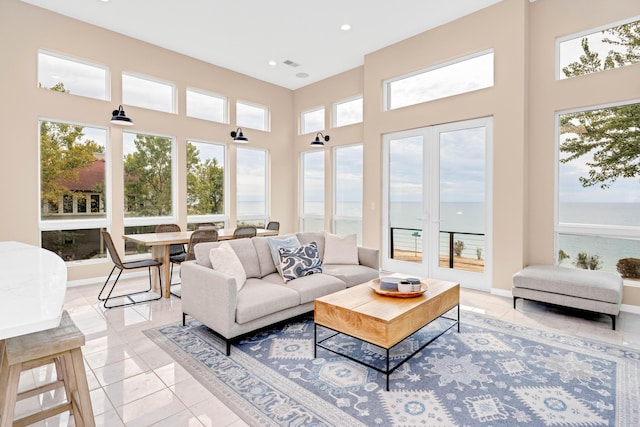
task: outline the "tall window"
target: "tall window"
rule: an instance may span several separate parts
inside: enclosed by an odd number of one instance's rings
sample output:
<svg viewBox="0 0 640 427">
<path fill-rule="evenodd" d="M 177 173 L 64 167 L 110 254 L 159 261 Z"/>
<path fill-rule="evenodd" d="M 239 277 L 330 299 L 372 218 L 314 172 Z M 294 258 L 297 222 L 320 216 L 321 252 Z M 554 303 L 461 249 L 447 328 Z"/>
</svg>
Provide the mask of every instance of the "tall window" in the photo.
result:
<svg viewBox="0 0 640 427">
<path fill-rule="evenodd" d="M 264 225 L 268 217 L 267 194 L 267 151 L 260 149 L 245 148 L 237 147 L 237 154 L 236 176 L 237 186 L 237 216 L 239 224 L 247 224 Z"/>
<path fill-rule="evenodd" d="M 238 101 L 236 104 L 236 126 L 250 128 L 258 130 L 267 131 L 269 130 L 269 115 L 267 107 L 257 105 Z"/>
<path fill-rule="evenodd" d="M 441 64 L 418 73 L 385 81 L 386 110 L 390 110 L 460 94 L 493 86 L 494 70 L 494 52 L 484 52 L 473 56 L 459 59 L 451 63 Z"/>
<path fill-rule="evenodd" d="M 68 261 L 84 260 L 105 257 L 104 249 L 101 245 L 100 230 L 107 226 L 106 209 L 106 153 L 107 130 L 74 124 L 46 121 L 40 121 L 40 224 L 42 247 L 53 251 Z"/>
<path fill-rule="evenodd" d="M 324 106 L 316 109 L 307 111 L 301 113 L 301 133 L 303 134 L 321 131 L 325 129 L 325 113 Z"/>
<path fill-rule="evenodd" d="M 363 98 L 361 96 L 355 98 L 343 101 L 337 102 L 333 104 L 333 127 L 339 127 L 362 122 L 363 120 Z"/>
<path fill-rule="evenodd" d="M 599 269 L 620 272 L 625 279 L 640 280 L 640 275 L 632 258 L 638 258 L 640 247 L 640 189 L 637 182 L 640 175 L 638 135 L 638 124 L 640 120 L 640 104 L 636 103 L 558 114 L 558 175 L 557 184 L 558 216 L 556 220 L 557 262 L 562 265 L 588 269 Z"/>
<path fill-rule="evenodd" d="M 325 168 L 324 164 L 325 158 L 325 154 L 323 150 L 303 152 L 301 156 L 302 168 L 302 201 L 300 218 L 301 222 L 300 227 L 302 231 L 315 231 L 324 230 L 324 202 Z"/>
<path fill-rule="evenodd" d="M 226 123 L 227 121 L 226 109 L 227 101 L 225 97 L 208 93 L 207 92 L 195 89 L 186 89 L 186 116 L 217 122 Z"/>
<path fill-rule="evenodd" d="M 558 78 L 563 79 L 629 65 L 640 62 L 640 45 L 638 41 L 640 37 L 640 19 L 618 25 L 610 25 L 597 30 L 591 30 L 587 32 L 558 39 Z"/>
<path fill-rule="evenodd" d="M 77 60 L 44 51 L 38 51 L 38 86 L 47 89 L 52 89 L 71 94 L 104 100 L 109 100 L 109 69 L 106 67 Z"/>
<path fill-rule="evenodd" d="M 189 217 L 189 222 L 206 222 L 225 221 L 225 209 L 226 205 L 225 196 L 225 145 L 192 141 L 187 141 L 187 213 Z"/>
<path fill-rule="evenodd" d="M 338 234 L 350 234 L 357 233 L 359 241 L 361 242 L 362 232 L 362 210 L 363 174 L 363 145 L 352 145 L 354 146 L 335 147 L 334 156 L 334 171 L 335 175 L 334 184 L 334 231 Z"/>
<path fill-rule="evenodd" d="M 124 104 L 171 113 L 175 113 L 175 85 L 168 83 L 126 73 L 122 73 L 122 98 Z"/>
</svg>

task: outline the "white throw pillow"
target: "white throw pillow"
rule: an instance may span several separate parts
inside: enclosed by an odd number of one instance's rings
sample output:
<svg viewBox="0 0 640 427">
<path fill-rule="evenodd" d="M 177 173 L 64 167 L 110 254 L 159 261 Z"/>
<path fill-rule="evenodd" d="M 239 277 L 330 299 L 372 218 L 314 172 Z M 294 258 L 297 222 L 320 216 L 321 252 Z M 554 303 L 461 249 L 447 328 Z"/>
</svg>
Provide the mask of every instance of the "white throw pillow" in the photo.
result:
<svg viewBox="0 0 640 427">
<path fill-rule="evenodd" d="M 340 236 L 325 232 L 325 240 L 323 264 L 346 264 L 355 265 L 359 264 L 357 242 L 357 235 L 355 234 Z"/>
<path fill-rule="evenodd" d="M 209 256 L 213 269 L 235 278 L 237 289 L 239 291 L 246 281 L 246 273 L 242 264 L 235 252 L 227 242 L 223 242 L 216 248 L 211 249 Z"/>
<path fill-rule="evenodd" d="M 289 236 L 266 237 L 267 241 L 272 257 L 275 266 L 278 272 L 282 275 L 282 272 L 280 264 L 279 248 L 296 248 L 302 246 L 298 239 L 295 235 Z"/>
</svg>

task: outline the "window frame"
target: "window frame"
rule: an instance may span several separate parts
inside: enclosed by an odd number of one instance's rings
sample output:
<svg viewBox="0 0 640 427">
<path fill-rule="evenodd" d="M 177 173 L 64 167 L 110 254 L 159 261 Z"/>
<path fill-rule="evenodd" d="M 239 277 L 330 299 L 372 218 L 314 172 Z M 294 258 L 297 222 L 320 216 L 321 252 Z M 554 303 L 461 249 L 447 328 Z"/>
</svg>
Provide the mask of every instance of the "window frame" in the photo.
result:
<svg viewBox="0 0 640 427">
<path fill-rule="evenodd" d="M 383 81 L 383 111 L 390 111 L 435 101 L 447 98 L 490 88 L 495 86 L 495 53 L 493 47 L 460 57 L 409 73 L 391 78 Z M 461 92 L 453 93 L 440 97 L 417 102 L 396 107 L 391 108 L 391 94 L 390 85 L 396 82 L 438 70 L 481 57 L 489 54 L 494 55 L 492 74 L 492 85 Z"/>
<path fill-rule="evenodd" d="M 112 219 L 112 172 L 111 174 L 112 164 L 110 130 L 108 127 L 90 124 L 55 119 L 44 117 L 38 117 L 36 122 L 38 127 L 38 161 L 40 164 L 41 158 L 41 147 L 40 122 L 44 121 L 78 126 L 89 127 L 105 131 L 105 172 L 104 183 L 105 187 L 104 196 L 105 209 L 103 218 L 73 218 L 65 219 L 62 217 L 58 219 L 43 220 L 41 205 L 42 201 L 41 196 L 41 169 L 38 165 L 38 234 L 39 246 L 42 247 L 42 232 L 74 230 L 95 229 L 107 229 L 111 227 Z M 68 264 L 97 264 L 102 263 L 108 258 L 105 251 L 105 257 L 88 259 L 81 259 L 64 262 Z M 87 210 L 90 214 L 90 203 L 87 203 Z"/>
<path fill-rule="evenodd" d="M 305 231 L 305 220 L 319 220 L 323 225 L 325 220 L 326 200 L 324 189 L 324 184 L 323 186 L 322 201 L 323 207 L 321 215 L 317 214 L 307 214 L 304 209 L 305 207 L 305 156 L 313 154 L 322 154 L 322 166 L 323 180 L 322 178 L 323 185 L 326 181 L 326 150 L 308 150 L 300 152 L 300 176 L 299 199 L 299 230 Z"/>
<path fill-rule="evenodd" d="M 206 222 L 224 222 L 226 228 L 229 223 L 229 166 L 228 168 L 229 160 L 229 149 L 228 144 L 224 143 L 203 140 L 199 140 L 194 138 L 187 138 L 185 143 L 193 143 L 214 145 L 223 147 L 223 153 L 224 161 L 223 170 L 224 172 L 223 177 L 224 185 L 223 183 L 224 199 L 223 197 L 224 210 L 222 214 L 211 214 L 191 215 L 187 215 L 187 224 Z M 188 195 L 188 187 L 187 189 L 187 197 Z"/>
<path fill-rule="evenodd" d="M 96 99 L 106 101 L 111 101 L 111 76 L 110 67 L 86 60 L 54 52 L 44 49 L 38 49 L 36 59 L 36 84 L 39 88 L 39 78 L 41 69 L 40 66 L 40 55 L 48 56 L 62 60 L 78 64 L 92 67 L 103 70 L 105 73 L 104 87 L 105 97 L 101 98 L 71 92 L 67 94 L 93 99 Z M 50 90 L 50 88 L 41 87 L 43 89 Z"/>
<path fill-rule="evenodd" d="M 325 105 L 314 107 L 314 108 L 303 111 L 300 114 L 300 135 L 311 134 L 317 132 L 323 132 L 326 128 L 326 116 Z M 321 111 L 322 113 L 322 127 L 318 129 L 311 130 L 307 129 L 305 118 L 307 114 L 315 113 Z"/>
<path fill-rule="evenodd" d="M 622 20 L 598 26 L 574 33 L 555 38 L 555 65 L 554 69 L 556 81 L 567 80 L 577 77 L 581 77 L 589 74 L 567 77 L 563 76 L 561 65 L 560 49 L 560 45 L 565 42 L 582 38 L 619 26 L 638 21 L 640 21 L 640 15 L 639 15 Z M 601 70 L 600 72 L 605 71 L 609 71 L 607 70 Z M 617 68 L 625 68 L 623 67 L 614 67 Z M 599 74 L 597 73 L 589 73 L 592 74 Z M 580 58 L 575 58 L 576 60 Z"/>
<path fill-rule="evenodd" d="M 228 98 L 223 95 L 201 89 L 188 86 L 185 91 L 185 116 L 201 120 L 204 120 L 216 123 L 228 124 L 228 109 Z M 222 100 L 223 105 L 222 108 L 222 116 L 223 116 L 221 121 L 210 119 L 189 115 L 189 94 L 190 92 L 205 96 Z"/>
<path fill-rule="evenodd" d="M 249 147 L 236 147 L 236 163 L 235 167 L 236 179 L 236 222 L 262 222 L 266 225 L 269 217 L 270 207 L 270 167 L 269 169 L 270 161 L 270 154 L 269 150 L 265 148 Z M 239 211 L 238 188 L 238 158 L 237 153 L 243 150 L 251 150 L 263 152 L 265 157 L 265 174 L 264 178 L 265 210 L 261 215 L 241 215 Z"/>
<path fill-rule="evenodd" d="M 560 222 L 560 119 L 563 115 L 618 107 L 636 104 L 640 104 L 640 99 L 587 106 L 558 111 L 555 112 L 554 123 L 555 140 L 554 145 L 554 224 L 553 230 L 554 244 L 554 253 L 553 255 L 554 265 L 559 265 L 558 253 L 561 248 L 559 243 L 560 235 L 569 235 L 587 237 L 602 237 L 606 238 L 640 240 L 640 226 L 593 224 L 572 223 Z M 629 285 L 638 286 L 638 281 L 624 280 L 624 283 Z"/>
<path fill-rule="evenodd" d="M 123 176 L 122 198 L 123 208 L 122 212 L 123 218 L 123 228 L 155 225 L 166 223 L 177 223 L 177 217 L 178 196 L 177 191 L 177 137 L 157 133 L 142 131 L 129 131 L 127 130 L 122 132 L 123 136 L 121 143 L 123 148 L 122 153 L 122 172 L 124 176 L 124 134 L 141 134 L 156 137 L 171 139 L 171 179 L 172 183 L 171 188 L 172 196 L 171 194 L 172 211 L 171 215 L 167 216 L 127 217 L 125 208 L 126 204 L 125 200 L 126 196 Z"/>
<path fill-rule="evenodd" d="M 169 81 L 135 72 L 127 71 L 121 71 L 121 83 L 122 93 L 121 93 L 123 104 L 125 105 L 163 113 L 173 114 L 177 114 L 177 88 L 175 83 Z M 168 86 L 171 90 L 171 103 L 169 111 L 153 108 L 146 106 L 133 104 L 125 102 L 125 91 L 124 76 L 126 76 L 142 80 L 161 85 Z"/>
<path fill-rule="evenodd" d="M 235 104 L 236 110 L 235 112 L 236 116 L 236 126 L 238 127 L 256 130 L 261 131 L 270 132 L 270 109 L 268 106 L 248 101 L 237 99 Z M 262 109 L 265 113 L 264 118 L 263 129 L 253 127 L 245 124 L 245 125 L 238 123 L 239 116 L 238 113 L 238 105 L 241 104 L 252 108 Z"/>
<path fill-rule="evenodd" d="M 337 101 L 332 104 L 332 127 L 335 128 L 353 125 L 356 124 L 363 123 L 364 117 L 364 98 L 362 94 L 351 97 L 338 101 Z M 361 112 L 362 118 L 360 121 L 344 124 L 337 124 L 338 118 L 338 106 L 347 103 L 352 102 L 357 100 L 362 100 L 362 108 Z"/>
<path fill-rule="evenodd" d="M 333 196 L 332 229 L 334 233 L 338 233 L 337 226 L 338 221 L 355 221 L 360 223 L 360 230 L 357 234 L 357 238 L 360 245 L 362 242 L 362 228 L 364 204 L 364 143 L 354 143 L 356 144 L 342 145 L 333 147 L 332 160 L 333 162 L 332 166 Z M 360 147 L 362 156 L 361 162 L 362 168 L 360 180 L 361 186 L 360 192 L 361 204 L 360 216 L 354 216 L 338 215 L 337 210 L 338 205 L 337 194 L 337 188 L 339 187 L 338 176 L 338 168 L 337 166 L 339 150 L 344 149 L 353 148 L 356 147 Z"/>
</svg>

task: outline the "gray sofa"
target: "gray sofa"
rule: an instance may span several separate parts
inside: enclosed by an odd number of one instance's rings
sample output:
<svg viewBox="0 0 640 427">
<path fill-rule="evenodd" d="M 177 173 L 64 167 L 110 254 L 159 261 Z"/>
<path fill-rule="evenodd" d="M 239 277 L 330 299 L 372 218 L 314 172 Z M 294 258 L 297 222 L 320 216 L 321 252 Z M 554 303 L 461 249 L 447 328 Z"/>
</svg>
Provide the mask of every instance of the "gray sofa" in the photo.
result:
<svg viewBox="0 0 640 427">
<path fill-rule="evenodd" d="M 188 315 L 203 323 L 225 339 L 227 356 L 230 352 L 230 340 L 264 327 L 313 310 L 314 299 L 379 277 L 379 250 L 357 247 L 359 264 L 322 264 L 323 272 L 297 278 L 286 283 L 276 268 L 266 237 L 256 237 L 249 239 L 227 240 L 243 265 L 247 280 L 238 292 L 235 280 L 230 276 L 213 269 L 208 255 L 212 248 L 219 246 L 221 242 L 197 244 L 194 249 L 196 260 L 181 263 L 183 326 Z M 320 258 L 324 260 L 325 232 L 302 232 L 295 234 L 302 245 L 316 241 Z"/>
</svg>

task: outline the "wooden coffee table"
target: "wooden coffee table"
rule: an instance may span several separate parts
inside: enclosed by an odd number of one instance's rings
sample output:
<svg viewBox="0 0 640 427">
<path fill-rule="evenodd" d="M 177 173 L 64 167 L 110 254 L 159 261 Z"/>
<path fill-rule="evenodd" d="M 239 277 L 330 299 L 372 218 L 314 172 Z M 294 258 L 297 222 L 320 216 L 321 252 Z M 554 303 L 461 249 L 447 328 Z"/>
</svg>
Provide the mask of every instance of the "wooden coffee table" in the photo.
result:
<svg viewBox="0 0 640 427">
<path fill-rule="evenodd" d="M 429 287 L 424 294 L 411 298 L 402 298 L 380 295 L 373 291 L 370 282 L 359 285 L 316 299 L 314 311 L 314 357 L 316 357 L 318 346 L 386 374 L 386 389 L 389 390 L 389 376 L 392 372 L 431 342 L 455 325 L 460 330 L 459 284 L 433 279 L 421 279 Z M 390 367 L 389 358 L 390 349 L 446 313 L 458 306 L 456 319 L 446 318 L 454 322 L 448 326 L 394 366 Z M 337 347 L 332 348 L 326 342 L 339 334 L 344 334 L 380 347 L 386 350 L 386 370 L 373 366 L 340 351 Z M 330 336 L 318 341 L 317 329 L 318 325 L 336 332 Z"/>
</svg>

